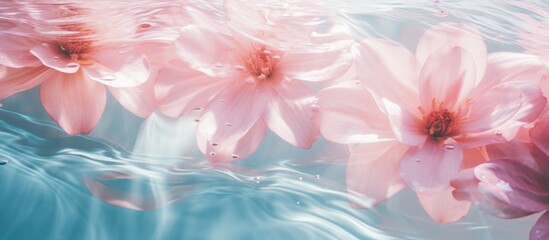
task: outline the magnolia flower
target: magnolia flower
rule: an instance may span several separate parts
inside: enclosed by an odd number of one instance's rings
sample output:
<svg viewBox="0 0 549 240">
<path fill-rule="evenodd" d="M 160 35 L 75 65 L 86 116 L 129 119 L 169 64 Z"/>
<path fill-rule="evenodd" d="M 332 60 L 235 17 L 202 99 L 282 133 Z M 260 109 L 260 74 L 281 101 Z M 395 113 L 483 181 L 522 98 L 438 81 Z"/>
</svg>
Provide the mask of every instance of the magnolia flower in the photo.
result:
<svg viewBox="0 0 549 240">
<path fill-rule="evenodd" d="M 429 215 L 438 222 L 451 222 L 463 217 L 468 211 L 471 203 L 464 201 L 456 201 L 451 195 L 450 180 L 461 168 L 473 166 L 485 160 L 478 148 L 489 144 L 510 141 L 522 125 L 534 121 L 544 107 L 546 102 L 537 84 L 530 82 L 499 82 L 491 77 L 491 72 L 499 67 L 496 56 L 487 55 L 485 45 L 478 31 L 469 25 L 457 23 L 443 23 L 432 27 L 424 33 L 418 44 L 415 55 L 403 47 L 387 40 L 375 39 L 364 40 L 357 47 L 355 62 L 359 81 L 342 83 L 322 90 L 319 95 L 321 133 L 329 140 L 345 144 L 360 143 L 352 149 L 347 169 L 347 187 L 349 192 L 356 194 L 367 200 L 363 202 L 352 201 L 356 207 L 367 207 L 380 202 L 407 186 L 416 192 L 421 203 Z"/>
<path fill-rule="evenodd" d="M 98 123 L 106 104 L 106 86 L 121 104 L 136 115 L 146 117 L 155 109 L 156 105 L 151 85 L 139 86 L 149 78 L 150 70 L 149 60 L 142 51 L 147 42 L 137 38 L 143 27 L 131 15 L 125 14 L 115 6 L 98 4 L 88 5 L 82 3 L 78 5 L 64 4 L 37 4 L 27 3 L 20 6 L 27 14 L 22 21 L 20 15 L 7 30 L 0 33 L 0 38 L 4 42 L 0 47 L 0 65 L 4 65 L 0 79 L 0 100 L 11 95 L 40 85 L 40 99 L 47 113 L 69 134 L 89 133 Z M 114 19 L 117 24 L 111 24 Z"/>
<path fill-rule="evenodd" d="M 538 220 L 530 233 L 530 239 L 540 240 L 549 238 L 549 200 L 549 146 L 547 140 L 549 136 L 549 121 L 537 123 L 530 131 L 531 142 L 522 142 L 516 141 L 488 146 L 487 151 L 491 161 L 463 171 L 452 181 L 452 185 L 455 189 L 454 194 L 455 198 L 471 201 L 490 214 L 503 218 L 516 218 L 526 216 L 538 212 L 546 211 Z"/>
<path fill-rule="evenodd" d="M 262 23 L 260 31 L 244 31 L 251 26 L 238 27 L 239 21 L 219 22 L 208 22 L 208 16 L 197 16 L 195 22 L 201 25 L 189 25 L 182 28 L 180 36 L 176 42 L 178 59 L 171 62 L 159 73 L 155 89 L 161 111 L 168 116 L 177 117 L 194 110 L 201 110 L 198 118 L 197 141 L 199 148 L 211 161 L 227 161 L 241 159 L 252 153 L 258 146 L 268 128 L 286 141 L 297 147 L 309 148 L 319 135 L 317 127 L 313 124 L 314 110 L 311 106 L 314 101 L 314 95 L 303 81 L 322 81 L 334 79 L 343 74 L 350 67 L 350 57 L 347 53 L 351 41 L 344 39 L 334 40 L 330 34 L 312 36 L 308 28 L 300 33 L 311 37 L 308 48 L 293 48 L 282 43 L 281 39 L 292 39 L 289 32 L 283 31 L 289 26 L 268 16 L 267 11 L 252 10 L 247 7 L 241 9 L 241 14 Z M 278 30 L 266 32 L 270 28 Z M 269 27 L 263 28 L 266 23 Z"/>
</svg>

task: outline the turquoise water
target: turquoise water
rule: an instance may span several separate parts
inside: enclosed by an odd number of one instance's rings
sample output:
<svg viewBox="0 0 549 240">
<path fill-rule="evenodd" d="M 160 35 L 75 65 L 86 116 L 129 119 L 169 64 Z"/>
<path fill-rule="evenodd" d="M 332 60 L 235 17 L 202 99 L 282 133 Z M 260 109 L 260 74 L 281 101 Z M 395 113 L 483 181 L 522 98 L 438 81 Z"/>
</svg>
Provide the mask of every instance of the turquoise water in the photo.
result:
<svg viewBox="0 0 549 240">
<path fill-rule="evenodd" d="M 344 181 L 346 150 L 344 146 L 321 139 L 309 150 L 296 149 L 273 134 L 269 134 L 255 153 L 245 160 L 232 164 L 211 164 L 203 157 L 194 145 L 193 118 L 168 119 L 157 114 L 145 121 L 125 111 L 111 98 L 100 124 L 89 136 L 68 136 L 49 118 L 40 105 L 36 88 L 1 101 L 0 118 L 0 239 L 524 239 L 539 215 L 513 220 L 500 220 L 481 214 L 475 209 L 465 218 L 453 224 L 436 224 L 426 215 L 412 192 L 406 189 L 373 209 L 355 209 L 350 207 Z M 408 1 L 350 1 L 325 1 L 341 16 L 340 21 L 354 30 L 355 37 L 380 36 L 392 39 L 413 47 L 424 28 L 441 20 L 473 22 L 485 35 L 490 51 L 522 51 L 516 32 L 527 31 L 528 21 L 520 17 L 524 15 L 547 22 L 530 8 L 499 1 L 468 2 L 452 1 Z M 526 40 L 543 43 L 548 36 L 529 35 Z M 525 2 L 531 6 L 549 9 L 545 1 Z"/>
</svg>

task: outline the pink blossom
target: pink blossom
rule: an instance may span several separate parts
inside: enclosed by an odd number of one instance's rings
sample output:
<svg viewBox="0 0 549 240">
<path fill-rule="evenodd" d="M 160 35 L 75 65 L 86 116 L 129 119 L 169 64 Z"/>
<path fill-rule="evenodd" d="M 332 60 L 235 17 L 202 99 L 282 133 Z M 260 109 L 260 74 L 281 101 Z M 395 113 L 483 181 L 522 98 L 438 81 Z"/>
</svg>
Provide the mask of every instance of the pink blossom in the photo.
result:
<svg viewBox="0 0 549 240">
<path fill-rule="evenodd" d="M 485 160 L 479 148 L 489 144 L 510 141 L 521 126 L 535 120 L 545 106 L 546 101 L 536 83 L 524 81 L 510 81 L 500 82 L 490 74 L 494 68 L 499 68 L 497 55 L 487 55 L 486 48 L 478 30 L 466 24 L 454 23 L 441 23 L 430 28 L 424 33 L 417 46 L 415 55 L 403 47 L 387 40 L 375 39 L 363 40 L 357 47 L 355 62 L 359 81 L 342 83 L 322 90 L 319 95 L 321 133 L 329 140 L 347 144 L 359 143 L 351 152 L 347 169 L 347 190 L 368 200 L 362 203 L 352 202 L 356 207 L 367 207 L 380 202 L 407 186 L 416 192 L 423 207 L 434 220 L 440 222 L 452 222 L 464 216 L 468 211 L 470 202 L 456 200 L 451 196 L 450 180 L 462 167 L 473 166 Z"/>
<path fill-rule="evenodd" d="M 490 157 L 491 161 L 479 165 L 475 167 L 464 170 L 454 178 L 451 185 L 455 188 L 454 195 L 457 199 L 470 201 L 479 206 L 484 211 L 501 218 L 515 218 L 529 215 L 538 212 L 545 211 L 530 232 L 530 239 L 549 239 L 549 191 L 549 146 L 547 140 L 549 136 L 549 122 L 538 122 L 530 131 L 531 142 L 514 141 L 507 143 L 495 144 L 487 147 L 487 152 Z"/>
<path fill-rule="evenodd" d="M 249 16 L 248 21 L 258 23 L 255 30 L 238 19 L 221 19 L 210 21 L 209 15 L 196 13 L 195 24 L 183 27 L 180 36 L 176 42 L 176 49 L 179 59 L 170 62 L 159 74 L 155 89 L 161 111 L 168 116 L 176 117 L 194 110 L 199 110 L 197 136 L 197 142 L 200 149 L 211 161 L 228 161 L 242 159 L 256 150 L 268 128 L 284 140 L 297 147 L 310 148 L 319 135 L 317 127 L 313 124 L 314 110 L 311 106 L 314 101 L 314 94 L 303 81 L 322 81 L 334 79 L 343 74 L 350 67 L 350 55 L 345 52 L 350 46 L 350 40 L 344 39 L 333 40 L 334 35 L 328 34 L 321 35 L 311 32 L 309 28 L 293 29 L 283 21 L 270 15 L 269 9 L 248 3 L 240 8 L 239 16 Z M 310 47 L 295 48 L 287 42 L 296 34 L 301 34 L 300 39 L 308 38 L 308 43 L 296 42 Z M 238 1 L 225 1 L 225 10 L 229 11 L 235 8 L 234 4 L 243 4 Z"/>
<path fill-rule="evenodd" d="M 100 3 L 86 4 L 46 4 L 20 3 L 19 8 L 27 14 L 12 20 L 9 29 L 0 33 L 0 38 L 5 43 L 0 46 L 0 65 L 4 65 L 0 81 L 2 87 L 0 91 L 0 99 L 40 85 L 40 100 L 48 113 L 68 134 L 89 133 L 98 123 L 106 104 L 106 87 L 121 104 L 136 115 L 146 117 L 157 107 L 151 84 L 146 82 L 151 72 L 149 60 L 142 50 L 153 42 L 139 38 L 143 31 L 140 24 L 131 14 L 124 13 L 116 4 L 105 6 Z M 112 25 L 113 19 L 118 22 Z"/>
</svg>

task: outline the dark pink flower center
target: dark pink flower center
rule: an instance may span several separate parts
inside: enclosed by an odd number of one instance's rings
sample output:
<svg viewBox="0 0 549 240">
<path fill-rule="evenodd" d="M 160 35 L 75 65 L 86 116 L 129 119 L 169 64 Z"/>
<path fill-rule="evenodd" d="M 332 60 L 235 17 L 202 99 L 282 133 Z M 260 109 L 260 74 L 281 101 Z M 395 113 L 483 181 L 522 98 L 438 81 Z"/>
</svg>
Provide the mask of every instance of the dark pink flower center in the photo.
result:
<svg viewBox="0 0 549 240">
<path fill-rule="evenodd" d="M 93 60 L 90 58 L 90 54 L 94 49 L 94 42 L 92 39 L 95 32 L 84 24 L 65 24 L 60 26 L 60 28 L 66 31 L 74 32 L 74 33 L 62 36 L 57 40 L 57 44 L 60 52 L 65 56 L 79 62 L 79 64 L 84 65 L 88 65 L 93 64 Z"/>
<path fill-rule="evenodd" d="M 260 81 L 268 79 L 272 77 L 274 73 L 280 57 L 271 51 L 266 48 L 265 46 L 261 45 L 262 46 L 257 46 L 253 48 L 253 50 L 249 53 L 248 57 L 245 61 L 244 64 L 249 73 L 258 80 Z"/>
<path fill-rule="evenodd" d="M 437 108 L 436 100 L 433 99 L 432 106 L 430 113 L 426 114 L 423 109 L 419 107 L 420 112 L 423 114 L 423 129 L 431 138 L 436 139 L 454 136 L 459 132 L 459 125 L 458 118 L 459 120 L 460 111 L 454 112 L 450 111 L 445 107 L 443 102 L 439 103 Z"/>
</svg>

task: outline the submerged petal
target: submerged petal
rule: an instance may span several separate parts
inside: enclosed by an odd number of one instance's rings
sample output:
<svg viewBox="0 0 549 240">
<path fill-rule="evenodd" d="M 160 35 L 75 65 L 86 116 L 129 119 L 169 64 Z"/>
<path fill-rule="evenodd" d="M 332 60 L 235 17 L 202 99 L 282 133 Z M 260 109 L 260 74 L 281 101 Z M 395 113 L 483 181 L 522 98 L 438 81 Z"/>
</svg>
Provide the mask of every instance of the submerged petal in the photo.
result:
<svg viewBox="0 0 549 240">
<path fill-rule="evenodd" d="M 45 109 L 52 118 L 69 134 L 79 134 L 77 133 L 87 134 L 92 131 L 97 124 L 103 112 L 106 102 L 106 93 L 103 85 L 92 80 L 86 79 L 81 71 L 73 74 L 63 74 L 59 73 L 51 79 L 43 83 L 40 88 L 40 95 L 41 101 Z"/>
<path fill-rule="evenodd" d="M 426 194 L 431 194 L 446 190 L 450 185 L 450 181 L 455 174 L 459 171 L 463 156 L 463 152 L 458 143 L 449 137 L 446 141 L 439 141 L 429 140 L 420 146 L 410 148 L 405 154 L 401 161 L 400 170 L 401 177 L 408 187 L 419 193 Z"/>
<path fill-rule="evenodd" d="M 80 67 L 77 61 L 66 56 L 61 53 L 58 46 L 52 44 L 42 43 L 42 44 L 35 46 L 29 50 L 35 56 L 46 66 L 54 69 L 61 72 L 66 73 L 74 73 L 78 71 Z"/>
<path fill-rule="evenodd" d="M 56 72 L 42 67 L 14 68 L 5 67 L 0 65 L 0 99 L 6 98 L 16 93 L 24 91 L 32 88 L 38 85 L 44 81 L 56 75 Z"/>
<path fill-rule="evenodd" d="M 350 200 L 353 206 L 359 208 L 368 208 L 373 206 L 390 197 L 402 189 L 404 185 L 399 175 L 399 162 L 408 147 L 396 141 L 385 141 L 387 142 L 368 143 L 360 144 L 352 150 L 347 166 L 346 177 L 346 184 L 347 190 L 352 196 Z"/>
<path fill-rule="evenodd" d="M 421 204 L 430 217 L 435 221 L 439 223 L 451 223 L 456 221 L 464 217 L 468 212 L 472 203 L 468 201 L 463 201 L 457 200 L 453 197 L 452 193 L 454 189 L 451 187 L 445 190 L 431 195 L 427 195 L 419 193 L 417 195 Z"/>
<path fill-rule="evenodd" d="M 533 228 L 531 229 L 529 239 L 532 240 L 540 240 L 549 239 L 549 211 L 546 211 L 537 221 Z"/>
<path fill-rule="evenodd" d="M 94 56 L 95 62 L 91 65 L 82 67 L 86 76 L 91 79 L 111 87 L 131 87 L 138 86 L 148 80 L 150 75 L 150 67 L 149 62 L 146 56 L 142 54 L 133 52 L 117 53 L 117 49 L 104 49 L 95 55 Z"/>
</svg>

